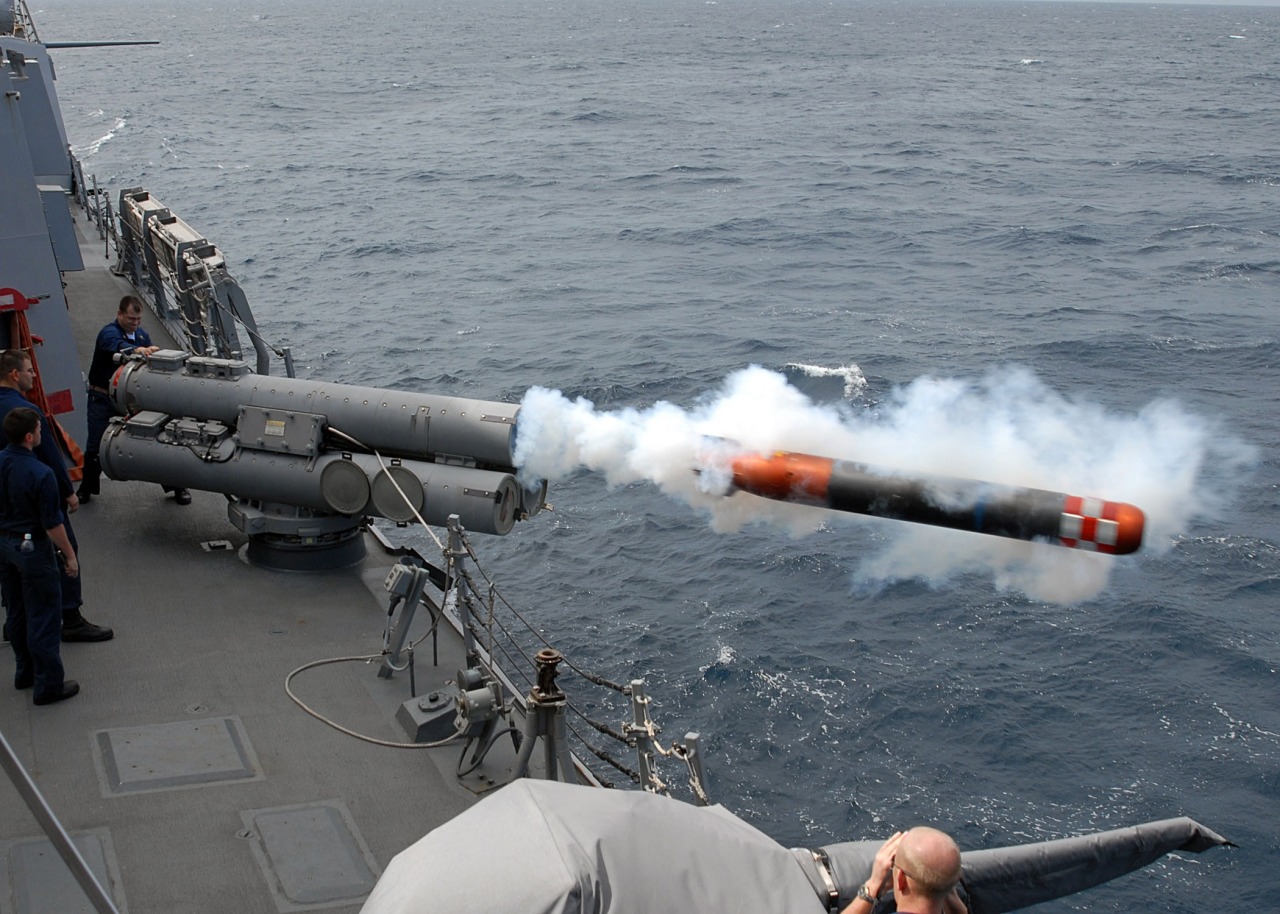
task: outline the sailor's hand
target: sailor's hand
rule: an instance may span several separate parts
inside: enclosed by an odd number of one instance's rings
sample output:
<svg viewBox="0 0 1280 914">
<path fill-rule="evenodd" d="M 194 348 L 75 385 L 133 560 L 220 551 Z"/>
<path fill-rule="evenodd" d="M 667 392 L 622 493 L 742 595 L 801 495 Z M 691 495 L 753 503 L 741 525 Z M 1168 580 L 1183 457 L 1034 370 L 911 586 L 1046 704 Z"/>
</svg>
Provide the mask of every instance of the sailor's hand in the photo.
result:
<svg viewBox="0 0 1280 914">
<path fill-rule="evenodd" d="M 74 578 L 78 577 L 79 568 L 77 559 L 74 555 L 64 556 L 65 570 L 68 577 Z"/>
<path fill-rule="evenodd" d="M 67 512 L 68 514 L 75 513 L 78 509 L 80 503 L 78 497 L 74 492 L 68 496 L 65 503 Z"/>
<path fill-rule="evenodd" d="M 890 876 L 890 871 L 896 855 L 897 849 L 906 833 L 900 831 L 894 833 L 878 850 L 874 859 L 871 876 L 867 883 L 868 889 L 877 897 L 886 889 Z"/>
</svg>

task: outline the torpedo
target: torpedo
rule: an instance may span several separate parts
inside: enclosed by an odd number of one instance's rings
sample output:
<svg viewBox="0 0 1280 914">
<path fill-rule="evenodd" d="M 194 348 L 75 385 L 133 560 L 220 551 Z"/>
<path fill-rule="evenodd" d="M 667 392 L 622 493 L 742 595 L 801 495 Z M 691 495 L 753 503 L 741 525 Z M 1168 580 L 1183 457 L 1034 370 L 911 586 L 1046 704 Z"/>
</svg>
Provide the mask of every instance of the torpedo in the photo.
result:
<svg viewBox="0 0 1280 914">
<path fill-rule="evenodd" d="M 1037 489 L 1013 487 L 977 480 L 945 477 L 915 477 L 851 462 L 779 450 L 769 455 L 739 454 L 731 458 L 732 483 L 727 493 L 737 490 L 774 500 L 811 505 L 828 509 L 1023 540 L 1035 540 L 1071 548 L 1108 554 L 1131 554 L 1141 547 L 1145 524 L 1144 511 L 1131 504 Z"/>
</svg>

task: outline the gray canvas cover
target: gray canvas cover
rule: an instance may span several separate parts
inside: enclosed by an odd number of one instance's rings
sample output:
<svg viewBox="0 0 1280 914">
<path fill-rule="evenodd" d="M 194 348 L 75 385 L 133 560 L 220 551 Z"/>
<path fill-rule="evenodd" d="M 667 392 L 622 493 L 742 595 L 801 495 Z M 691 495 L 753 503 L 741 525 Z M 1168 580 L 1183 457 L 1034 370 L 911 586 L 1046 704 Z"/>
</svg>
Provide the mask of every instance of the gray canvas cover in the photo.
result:
<svg viewBox="0 0 1280 914">
<path fill-rule="evenodd" d="M 365 904 L 361 914 L 417 914 L 461 910 L 473 914 L 647 914 L 696 906 L 744 914 L 822 914 L 825 883 L 809 850 L 788 849 L 720 807 L 701 808 L 644 792 L 606 790 L 521 778 L 430 833 L 394 858 Z M 973 914 L 1001 914 L 1085 889 L 1146 865 L 1171 850 L 1199 851 L 1230 842 L 1190 819 L 1180 817 L 1102 833 L 1021 846 L 962 853 L 965 886 Z M 842 908 L 867 878 L 881 840 L 840 843 L 824 847 Z"/>
<path fill-rule="evenodd" d="M 578 914 L 584 912 L 643 914 L 694 907 L 747 914 L 822 914 L 823 906 L 787 849 L 720 807 L 700 807 L 643 792 L 579 787 L 550 781 L 522 779 L 508 785 L 404 850 L 392 860 L 362 909 L 362 914 L 424 914 L 454 910 L 474 914 Z"/>
</svg>

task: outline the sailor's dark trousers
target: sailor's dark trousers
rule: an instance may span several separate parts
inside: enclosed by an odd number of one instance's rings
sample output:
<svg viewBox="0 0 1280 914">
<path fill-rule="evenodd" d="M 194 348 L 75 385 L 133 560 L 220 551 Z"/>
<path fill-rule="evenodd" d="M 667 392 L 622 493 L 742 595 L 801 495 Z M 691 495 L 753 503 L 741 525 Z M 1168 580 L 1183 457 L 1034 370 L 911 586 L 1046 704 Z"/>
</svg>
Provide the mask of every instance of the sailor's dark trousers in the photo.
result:
<svg viewBox="0 0 1280 914">
<path fill-rule="evenodd" d="M 32 542 L 33 548 L 28 554 L 21 551 L 22 539 L 0 534 L 0 592 L 6 608 L 6 628 L 17 662 L 15 681 L 20 681 L 33 674 L 36 699 L 55 695 L 63 689 L 64 672 L 60 654 L 62 624 L 60 564 L 53 544 L 46 536 Z"/>
</svg>

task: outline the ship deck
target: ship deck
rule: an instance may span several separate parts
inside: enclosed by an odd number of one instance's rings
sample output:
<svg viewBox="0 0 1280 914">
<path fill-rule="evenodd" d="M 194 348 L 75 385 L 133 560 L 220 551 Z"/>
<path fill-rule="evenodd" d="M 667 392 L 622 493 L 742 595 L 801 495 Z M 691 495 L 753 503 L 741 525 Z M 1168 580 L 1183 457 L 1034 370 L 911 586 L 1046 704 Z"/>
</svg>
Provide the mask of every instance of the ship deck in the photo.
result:
<svg viewBox="0 0 1280 914">
<path fill-rule="evenodd" d="M 0 688 L 2 732 L 121 912 L 196 912 L 357 911 L 377 876 L 393 855 L 477 799 L 453 777 L 460 750 L 391 748 L 358 740 L 312 718 L 285 694 L 286 675 L 313 661 L 378 653 L 389 600 L 382 583 L 395 559 L 368 533 L 369 556 L 356 568 L 312 574 L 278 572 L 251 566 L 242 556 L 246 538 L 229 523 L 224 495 L 196 491 L 191 506 L 177 506 L 157 485 L 103 480 L 102 494 L 72 516 L 83 567 L 85 617 L 116 630 L 111 642 L 63 645 L 66 676 L 81 683 L 80 695 L 59 704 L 35 708 L 29 691 Z M 12 785 L 0 784 L 0 912 L 69 914 L 93 909 Z M 390 742 L 407 741 L 394 713 L 411 696 L 407 673 L 380 679 L 374 663 L 342 662 L 309 668 L 292 682 L 299 698 L 349 729 Z M 87 270 L 65 277 L 77 344 L 86 371 L 97 330 L 111 320 L 128 285 L 109 271 L 100 240 L 83 236 L 86 220 L 77 212 Z M 415 672 L 418 695 L 440 686 L 462 666 L 461 638 L 441 624 L 439 666 L 433 668 L 430 650 L 419 650 Z M 429 615 L 420 611 L 412 638 L 424 633 Z M 148 316 L 143 323 L 162 344 L 157 320 Z"/>
</svg>

